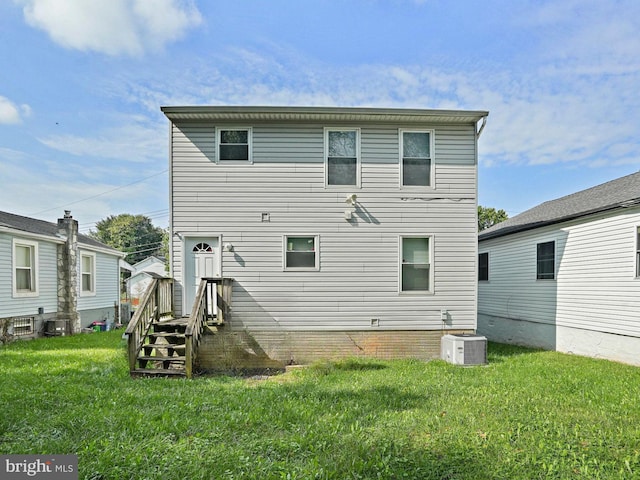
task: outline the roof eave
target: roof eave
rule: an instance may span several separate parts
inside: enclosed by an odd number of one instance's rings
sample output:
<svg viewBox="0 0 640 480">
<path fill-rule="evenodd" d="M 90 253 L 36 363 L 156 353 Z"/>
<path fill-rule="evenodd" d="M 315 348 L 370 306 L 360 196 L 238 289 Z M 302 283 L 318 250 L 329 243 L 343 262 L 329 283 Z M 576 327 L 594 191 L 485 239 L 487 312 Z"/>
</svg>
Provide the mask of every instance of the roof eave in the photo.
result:
<svg viewBox="0 0 640 480">
<path fill-rule="evenodd" d="M 350 121 L 422 123 L 426 122 L 474 124 L 489 115 L 488 111 L 442 110 L 358 107 L 286 107 L 264 106 L 162 106 L 161 111 L 171 120 L 264 121 L 334 121 L 339 120 Z"/>
<path fill-rule="evenodd" d="M 627 201 L 615 204 L 583 212 L 577 214 L 569 215 L 550 220 L 530 223 L 522 225 L 516 225 L 512 227 L 505 227 L 491 232 L 481 233 L 477 236 L 479 242 L 486 240 L 497 238 L 517 233 L 535 229 L 551 225 L 558 224 L 584 217 L 612 210 L 629 208 L 637 205 L 637 203 L 629 203 L 632 201 Z"/>
</svg>

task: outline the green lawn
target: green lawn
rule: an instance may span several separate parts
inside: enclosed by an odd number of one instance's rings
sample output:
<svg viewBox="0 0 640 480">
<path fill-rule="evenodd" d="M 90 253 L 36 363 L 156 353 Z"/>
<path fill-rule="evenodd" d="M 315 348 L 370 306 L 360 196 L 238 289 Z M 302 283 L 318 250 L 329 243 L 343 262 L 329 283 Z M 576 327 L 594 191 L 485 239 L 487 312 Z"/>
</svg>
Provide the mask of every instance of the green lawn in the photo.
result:
<svg viewBox="0 0 640 480">
<path fill-rule="evenodd" d="M 129 378 L 121 330 L 80 336 L 43 339 L 0 347 L 0 454 L 79 454 L 80 479 L 313 479 L 455 479 L 640 478 L 640 369 L 604 361 L 490 344 L 488 367 L 462 368 L 441 362 L 353 360 L 322 364 L 264 380 L 221 377 L 202 377 L 191 380 Z"/>
</svg>

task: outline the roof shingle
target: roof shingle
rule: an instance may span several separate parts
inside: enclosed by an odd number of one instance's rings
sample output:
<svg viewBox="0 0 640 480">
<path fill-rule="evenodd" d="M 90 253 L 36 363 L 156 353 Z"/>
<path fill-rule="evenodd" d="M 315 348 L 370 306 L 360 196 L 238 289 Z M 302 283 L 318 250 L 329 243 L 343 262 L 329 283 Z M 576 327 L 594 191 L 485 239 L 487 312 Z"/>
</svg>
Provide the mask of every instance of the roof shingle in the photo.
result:
<svg viewBox="0 0 640 480">
<path fill-rule="evenodd" d="M 602 184 L 555 200 L 548 201 L 485 230 L 478 235 L 480 241 L 557 223 L 616 208 L 628 207 L 640 204 L 640 171 Z"/>
<path fill-rule="evenodd" d="M 58 238 L 58 227 L 56 223 L 49 222 L 41 220 L 0 211 L 0 225 L 9 228 L 34 234 Z M 78 243 L 84 245 L 113 251 L 114 254 L 119 254 L 119 251 L 86 235 L 78 234 Z"/>
</svg>

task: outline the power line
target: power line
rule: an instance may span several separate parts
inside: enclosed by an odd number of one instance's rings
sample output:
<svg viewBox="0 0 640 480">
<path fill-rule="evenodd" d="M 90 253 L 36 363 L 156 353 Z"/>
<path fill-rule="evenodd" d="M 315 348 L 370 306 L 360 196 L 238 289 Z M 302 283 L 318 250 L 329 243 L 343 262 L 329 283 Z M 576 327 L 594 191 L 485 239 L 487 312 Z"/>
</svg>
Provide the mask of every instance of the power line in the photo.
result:
<svg viewBox="0 0 640 480">
<path fill-rule="evenodd" d="M 29 214 L 30 215 L 36 215 L 40 214 L 54 210 L 58 210 L 65 207 L 72 205 L 104 195 L 137 184 L 154 177 L 167 173 L 168 169 L 166 170 L 125 185 L 120 186 L 110 190 L 88 197 L 72 202 L 66 203 L 66 204 Z"/>
<path fill-rule="evenodd" d="M 83 232 L 89 231 L 104 219 L 101 220 L 79 224 L 79 230 Z M 158 213 L 154 215 L 136 214 L 139 215 L 143 215 L 151 220 L 163 218 L 169 216 L 169 211 L 167 210 L 162 213 Z M 158 228 L 163 228 L 161 227 L 155 227 Z"/>
<path fill-rule="evenodd" d="M 145 216 L 149 218 L 159 218 L 163 216 L 168 216 L 169 210 L 167 209 L 162 209 L 158 210 L 131 214 L 131 215 L 136 216 L 141 215 Z M 105 219 L 101 219 L 94 221 L 88 221 L 79 223 L 80 228 L 81 227 L 89 225 L 94 225 Z"/>
</svg>

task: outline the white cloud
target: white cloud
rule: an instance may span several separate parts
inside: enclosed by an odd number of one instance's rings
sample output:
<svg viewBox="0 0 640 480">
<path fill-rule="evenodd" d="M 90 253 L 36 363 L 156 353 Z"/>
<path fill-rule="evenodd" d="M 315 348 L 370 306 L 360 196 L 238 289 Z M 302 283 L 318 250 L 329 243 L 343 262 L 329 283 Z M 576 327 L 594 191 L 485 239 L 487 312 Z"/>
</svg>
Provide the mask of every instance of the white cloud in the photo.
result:
<svg viewBox="0 0 640 480">
<path fill-rule="evenodd" d="M 0 124 L 17 124 L 22 123 L 23 117 L 28 117 L 31 113 L 31 109 L 27 104 L 17 105 L 4 96 L 0 96 Z"/>
<path fill-rule="evenodd" d="M 82 224 L 94 222 L 113 214 L 122 213 L 143 213 L 167 208 L 168 185 L 167 174 L 162 167 L 152 166 L 153 170 L 133 169 L 121 165 L 94 163 L 91 167 L 67 161 L 61 162 L 46 160 L 21 152 L 4 149 L 0 149 L 0 161 L 2 165 L 3 187 L 0 191 L 0 203 L 2 210 L 54 222 L 62 215 L 65 209 L 71 209 L 73 216 Z M 153 222 L 164 227 L 164 217 Z"/>
<path fill-rule="evenodd" d="M 42 0 L 19 0 L 24 6 L 24 15 L 27 23 L 48 33 L 52 40 L 64 47 L 84 51 L 94 51 L 114 55 L 124 54 L 139 55 L 148 50 L 160 48 L 166 44 L 183 36 L 187 29 L 199 25 L 203 19 L 192 1 L 185 0 Z"/>
<path fill-rule="evenodd" d="M 78 156 L 89 157 L 97 157 L 122 160 L 134 163 L 140 163 L 155 160 L 166 157 L 166 145 L 162 140 L 166 135 L 166 126 L 162 124 L 153 124 L 139 118 L 135 118 L 114 128 L 106 129 L 96 136 L 60 135 L 54 135 L 37 139 L 43 144 L 53 149 Z"/>
</svg>

